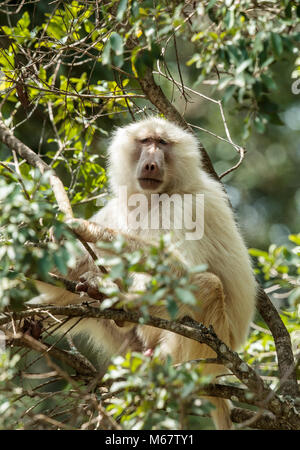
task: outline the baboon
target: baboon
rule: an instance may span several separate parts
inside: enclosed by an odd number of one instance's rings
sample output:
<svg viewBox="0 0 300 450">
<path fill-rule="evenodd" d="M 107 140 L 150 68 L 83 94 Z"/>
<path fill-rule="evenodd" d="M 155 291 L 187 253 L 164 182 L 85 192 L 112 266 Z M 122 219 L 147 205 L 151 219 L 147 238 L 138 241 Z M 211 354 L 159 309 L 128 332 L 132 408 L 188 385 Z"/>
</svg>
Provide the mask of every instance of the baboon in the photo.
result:
<svg viewBox="0 0 300 450">
<path fill-rule="evenodd" d="M 195 293 L 200 306 L 196 308 L 181 303 L 177 317 L 189 316 L 207 326 L 212 325 L 216 333 L 231 349 L 236 350 L 244 343 L 254 311 L 256 286 L 248 253 L 227 198 L 220 184 L 202 169 L 201 157 L 196 138 L 189 132 L 162 118 L 152 117 L 117 129 L 112 138 L 108 151 L 108 176 L 113 197 L 89 222 L 82 220 L 74 221 L 78 233 L 88 241 L 109 240 L 119 232 L 126 233 L 133 248 L 138 248 L 139 241 L 158 241 L 162 233 L 171 232 L 171 240 L 175 245 L 182 262 L 182 269 L 200 264 L 207 264 L 207 271 L 193 275 L 192 284 L 198 287 Z M 145 351 L 149 353 L 159 344 L 162 357 L 170 354 L 174 363 L 201 358 L 214 357 L 215 353 L 205 345 L 173 333 L 149 326 L 139 326 L 135 331 Z M 72 332 L 86 331 L 108 354 L 124 352 L 129 348 L 132 341 L 134 324 L 119 327 L 112 321 L 84 319 Z M 158 209 L 159 226 L 154 228 L 149 225 L 153 207 L 150 201 L 152 194 L 176 196 L 184 202 L 174 203 L 172 210 L 169 231 L 161 226 L 162 208 Z M 41 295 L 37 301 L 61 305 L 81 302 L 81 296 L 44 284 L 39 284 Z M 197 229 L 197 220 L 202 220 L 204 225 L 203 235 L 196 239 L 187 239 L 187 232 L 192 232 L 183 224 L 182 228 L 173 226 L 177 217 L 182 218 L 182 207 L 188 193 L 191 199 L 191 219 Z M 217 408 L 211 413 L 217 429 L 231 429 L 230 404 L 226 399 L 212 398 L 212 402 Z M 91 282 L 99 276 L 87 256 L 69 274 L 74 281 L 83 275 L 83 279 Z M 136 227 L 136 212 L 130 199 L 137 194 L 142 194 L 148 201 L 141 206 L 139 212 L 140 223 Z M 135 273 L 132 287 L 133 291 L 148 283 L 149 276 Z M 226 371 L 221 365 L 206 364 L 205 373 L 215 376 Z M 162 307 L 151 307 L 151 315 L 169 319 L 168 311 Z M 197 218 L 197 208 L 200 201 L 198 193 L 204 201 L 204 214 Z M 170 265 L 170 271 L 176 271 L 180 277 L 180 265 Z M 93 222 L 100 226 L 97 232 L 90 233 Z M 126 187 L 127 201 L 123 202 L 121 189 Z"/>
</svg>

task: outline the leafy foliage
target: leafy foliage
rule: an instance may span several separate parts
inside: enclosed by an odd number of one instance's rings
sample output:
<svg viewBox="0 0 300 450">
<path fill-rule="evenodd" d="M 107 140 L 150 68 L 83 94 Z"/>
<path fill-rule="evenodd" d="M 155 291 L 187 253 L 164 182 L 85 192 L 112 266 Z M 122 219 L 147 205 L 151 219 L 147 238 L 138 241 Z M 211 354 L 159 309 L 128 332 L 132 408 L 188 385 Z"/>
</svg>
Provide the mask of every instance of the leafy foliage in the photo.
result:
<svg viewBox="0 0 300 450">
<path fill-rule="evenodd" d="M 296 235 L 290 235 L 289 238 L 292 243 L 297 245 L 289 246 L 276 246 L 275 244 L 270 247 L 268 252 L 255 249 L 250 249 L 250 254 L 258 259 L 258 265 L 257 272 L 262 273 L 268 285 L 272 279 L 272 283 L 277 282 L 279 288 L 287 290 L 289 295 L 287 296 L 288 305 L 294 307 L 299 304 L 300 296 L 299 286 L 300 276 L 300 234 Z"/>
<path fill-rule="evenodd" d="M 1 206 L 0 229 L 1 246 L 0 253 L 0 307 L 10 306 L 19 309 L 23 306 L 23 302 L 30 299 L 36 291 L 32 283 L 27 277 L 36 278 L 42 280 L 49 281 L 48 272 L 55 267 L 63 274 L 67 273 L 68 267 L 74 266 L 76 252 L 77 254 L 75 239 L 71 232 L 67 230 L 64 224 L 56 219 L 57 208 L 50 200 L 52 193 L 46 183 L 46 176 L 42 177 L 34 171 L 31 177 L 28 173 L 28 179 L 24 181 L 25 196 L 20 185 L 13 179 L 7 183 L 5 179 L 0 179 L 0 200 Z M 49 229 L 51 229 L 56 242 L 47 240 Z M 9 175 L 8 171 L 2 170 L 2 175 Z M 36 183 L 40 183 L 40 189 L 36 190 Z M 63 244 L 58 243 L 62 238 L 66 239 Z"/>
<path fill-rule="evenodd" d="M 38 104 L 46 109 L 50 102 L 58 134 L 56 141 L 61 140 L 64 146 L 75 148 L 82 152 L 84 140 L 88 144 L 95 131 L 104 132 L 88 119 L 89 114 L 100 109 L 102 114 L 116 112 L 133 105 L 128 99 L 115 97 L 112 101 L 103 99 L 99 94 L 122 94 L 129 79 L 141 76 L 147 67 L 152 68 L 161 55 L 163 42 L 169 42 L 175 29 L 177 36 L 190 43 L 194 55 L 187 61 L 188 66 L 195 65 L 198 70 L 198 82 L 216 73 L 219 77 L 218 87 L 226 103 L 233 96 L 237 102 L 236 106 L 247 108 L 248 114 L 244 120 L 248 130 L 252 120 L 258 132 L 264 132 L 267 122 L 280 123 L 278 106 L 271 98 L 277 84 L 271 67 L 282 57 L 289 58 L 297 53 L 300 36 L 297 27 L 300 21 L 298 1 L 284 0 L 271 6 L 262 4 L 263 10 L 255 9 L 251 0 L 220 2 L 216 1 L 202 2 L 190 9 L 182 3 L 162 1 L 155 5 L 147 1 L 120 2 L 114 1 L 100 5 L 96 12 L 93 4 L 82 4 L 76 1 L 60 5 L 52 11 L 45 13 L 39 5 L 40 23 L 33 23 L 28 11 L 24 12 L 14 26 L 3 26 L 2 31 L 6 37 L 7 47 L 2 52 L 0 63 L 3 78 L 0 88 L 9 93 L 8 100 L 14 103 L 20 102 L 25 107 L 29 104 Z M 109 86 L 104 79 L 93 83 L 85 70 L 79 74 L 74 63 L 69 62 L 75 55 L 77 67 L 85 64 L 86 55 L 101 66 L 122 68 L 124 74 L 128 73 L 128 78 Z M 50 59 L 61 51 L 62 59 L 59 71 L 53 71 L 55 61 Z M 25 67 L 39 56 L 35 73 Z M 80 55 L 79 51 L 80 45 L 85 51 Z M 297 66 L 293 76 L 297 76 Z"/>
<path fill-rule="evenodd" d="M 178 312 L 178 308 L 180 304 L 192 305 L 196 308 L 202 306 L 197 303 L 194 293 L 196 288 L 191 282 L 191 274 L 202 272 L 206 270 L 206 265 L 197 266 L 186 268 L 185 272 L 179 277 L 174 273 L 170 271 L 170 264 L 174 263 L 174 247 L 171 243 L 171 236 L 168 234 L 161 236 L 160 245 L 156 246 L 149 246 L 148 251 L 138 250 L 132 253 L 128 252 L 126 240 L 121 236 L 111 243 L 98 242 L 97 246 L 113 255 L 108 257 L 104 256 L 96 262 L 99 265 L 104 265 L 110 269 L 107 275 L 102 276 L 102 280 L 106 278 L 116 283 L 114 288 L 108 287 L 109 288 L 99 286 L 100 291 L 109 297 L 102 302 L 101 307 L 105 308 L 117 305 L 124 306 L 129 309 L 135 309 L 142 313 L 146 321 L 149 314 L 148 309 L 153 306 L 164 306 L 168 311 L 171 319 L 175 319 Z M 133 280 L 132 273 L 139 274 L 148 274 L 149 280 L 144 291 L 140 290 L 136 292 L 137 296 L 131 296 L 133 300 L 127 299 L 125 304 L 119 297 L 120 291 L 115 289 L 119 286 L 123 292 L 129 292 Z"/>
<path fill-rule="evenodd" d="M 14 403 L 14 401 L 18 394 L 20 394 L 20 390 L 12 381 L 13 377 L 17 370 L 16 366 L 20 358 L 18 355 L 11 356 L 9 352 L 1 351 L 0 356 L 0 383 L 1 387 L 0 402 L 0 429 L 10 428 L 11 421 L 16 419 L 17 415 L 16 412 L 17 409 Z"/>
<path fill-rule="evenodd" d="M 257 258 L 258 264 L 256 272 L 262 275 L 266 289 L 273 293 L 273 298 L 276 303 L 280 302 L 281 317 L 290 334 L 294 351 L 299 351 L 300 337 L 300 326 L 299 322 L 300 310 L 300 300 L 299 279 L 300 269 L 299 235 L 290 235 L 290 241 L 297 245 L 291 246 L 280 246 L 272 245 L 267 252 L 256 249 L 249 249 L 251 255 Z M 253 330 L 244 351 L 244 355 L 249 363 L 259 365 L 260 369 L 269 377 L 272 385 L 277 385 L 276 376 L 277 371 L 275 347 L 272 335 L 263 331 L 264 323 L 258 319 L 257 324 L 261 327 Z"/>
<path fill-rule="evenodd" d="M 106 408 L 116 419 L 120 418 L 120 422 L 125 429 L 168 429 L 173 430 L 182 427 L 189 429 L 195 425 L 195 417 L 208 413 L 212 407 L 207 401 L 198 399 L 201 388 L 212 379 L 202 373 L 203 365 L 187 363 L 174 367 L 170 358 L 163 362 L 159 357 L 159 349 L 156 350 L 152 358 L 139 354 L 127 354 L 125 358 L 117 357 L 109 368 L 104 380 L 112 382 L 110 391 L 113 396 L 108 400 Z"/>
</svg>

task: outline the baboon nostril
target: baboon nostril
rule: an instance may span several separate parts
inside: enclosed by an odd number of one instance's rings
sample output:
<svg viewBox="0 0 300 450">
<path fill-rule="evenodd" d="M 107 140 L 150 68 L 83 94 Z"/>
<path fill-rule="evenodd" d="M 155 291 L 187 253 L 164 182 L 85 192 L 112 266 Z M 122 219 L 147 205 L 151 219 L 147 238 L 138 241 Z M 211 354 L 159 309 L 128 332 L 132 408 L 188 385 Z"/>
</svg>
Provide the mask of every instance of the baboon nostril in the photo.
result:
<svg viewBox="0 0 300 450">
<path fill-rule="evenodd" d="M 150 163 L 145 163 L 143 170 L 145 173 L 149 173 L 152 172 L 153 174 L 157 171 L 157 167 L 156 163 L 148 162 Z"/>
</svg>

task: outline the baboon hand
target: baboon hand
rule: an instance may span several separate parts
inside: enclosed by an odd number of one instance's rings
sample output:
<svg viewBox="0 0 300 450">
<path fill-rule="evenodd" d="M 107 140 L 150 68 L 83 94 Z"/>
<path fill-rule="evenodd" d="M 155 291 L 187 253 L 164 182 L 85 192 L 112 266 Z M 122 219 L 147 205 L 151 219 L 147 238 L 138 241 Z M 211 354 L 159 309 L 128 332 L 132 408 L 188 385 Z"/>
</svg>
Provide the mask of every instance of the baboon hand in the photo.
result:
<svg viewBox="0 0 300 450">
<path fill-rule="evenodd" d="M 104 289 L 110 289 L 118 291 L 117 285 L 112 281 L 106 278 L 100 276 L 96 273 L 92 271 L 88 271 L 81 275 L 78 282 L 76 286 L 76 292 L 85 292 L 91 297 L 100 301 L 102 301 L 108 296 L 102 291 L 101 293 L 101 287 L 104 291 Z"/>
</svg>

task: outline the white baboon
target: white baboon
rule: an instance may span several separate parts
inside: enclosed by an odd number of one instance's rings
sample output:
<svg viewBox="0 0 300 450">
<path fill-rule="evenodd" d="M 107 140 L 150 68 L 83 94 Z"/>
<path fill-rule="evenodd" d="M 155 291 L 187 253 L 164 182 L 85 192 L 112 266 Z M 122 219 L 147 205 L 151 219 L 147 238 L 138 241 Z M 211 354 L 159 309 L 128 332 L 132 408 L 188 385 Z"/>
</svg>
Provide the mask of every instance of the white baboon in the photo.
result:
<svg viewBox="0 0 300 450">
<path fill-rule="evenodd" d="M 178 317 L 188 316 L 206 325 L 212 325 L 218 336 L 233 350 L 237 350 L 245 340 L 254 311 L 256 287 L 248 254 L 222 186 L 202 169 L 201 158 L 196 139 L 191 133 L 162 118 L 149 118 L 118 129 L 113 136 L 108 152 L 109 162 L 108 171 L 111 189 L 115 197 L 90 220 L 101 226 L 102 232 L 89 238 L 88 222 L 79 219 L 77 231 L 84 238 L 91 241 L 111 239 L 114 232 L 123 232 L 136 239 L 138 246 L 138 239 L 157 241 L 163 232 L 169 231 L 159 227 L 155 229 L 145 225 L 153 212 L 150 201 L 140 209 L 140 226 L 132 228 L 132 214 L 136 219 L 136 212 L 128 203 L 122 204 L 120 187 L 126 186 L 128 200 L 134 194 L 144 194 L 148 200 L 152 194 L 176 194 L 182 198 L 187 194 L 192 194 L 192 215 L 194 220 L 200 193 L 204 196 L 204 215 L 200 218 L 205 226 L 201 239 L 185 239 L 187 230 L 184 223 L 182 228 L 174 227 L 174 220 L 179 214 L 182 218 L 182 203 L 174 203 L 170 227 L 172 239 L 183 262 L 187 267 L 205 263 L 208 268 L 206 272 L 195 275 L 192 281 L 198 288 L 195 294 L 201 307 L 195 308 L 181 304 Z M 144 350 L 150 350 L 159 344 L 162 356 L 170 354 L 174 363 L 215 356 L 214 352 L 206 346 L 173 333 L 148 326 L 137 326 L 137 333 L 143 345 Z M 124 352 L 129 348 L 132 337 L 130 326 L 119 327 L 112 321 L 85 319 L 75 327 L 75 332 L 87 332 L 100 346 L 105 348 L 108 355 Z M 41 295 L 36 301 L 46 303 L 63 304 L 78 303 L 83 300 L 79 296 L 45 284 L 39 284 Z M 227 400 L 215 398 L 211 400 L 216 407 L 212 413 L 216 427 L 220 429 L 231 428 L 230 405 Z M 86 272 L 85 279 L 91 279 L 96 276 L 88 257 L 69 273 L 74 281 Z M 207 364 L 205 371 L 215 376 L 226 371 L 223 366 Z M 152 307 L 151 314 L 165 318 L 169 318 L 167 311 L 161 307 Z M 134 275 L 133 289 L 148 281 L 148 276 Z M 181 270 L 170 266 L 170 270 Z"/>
</svg>

